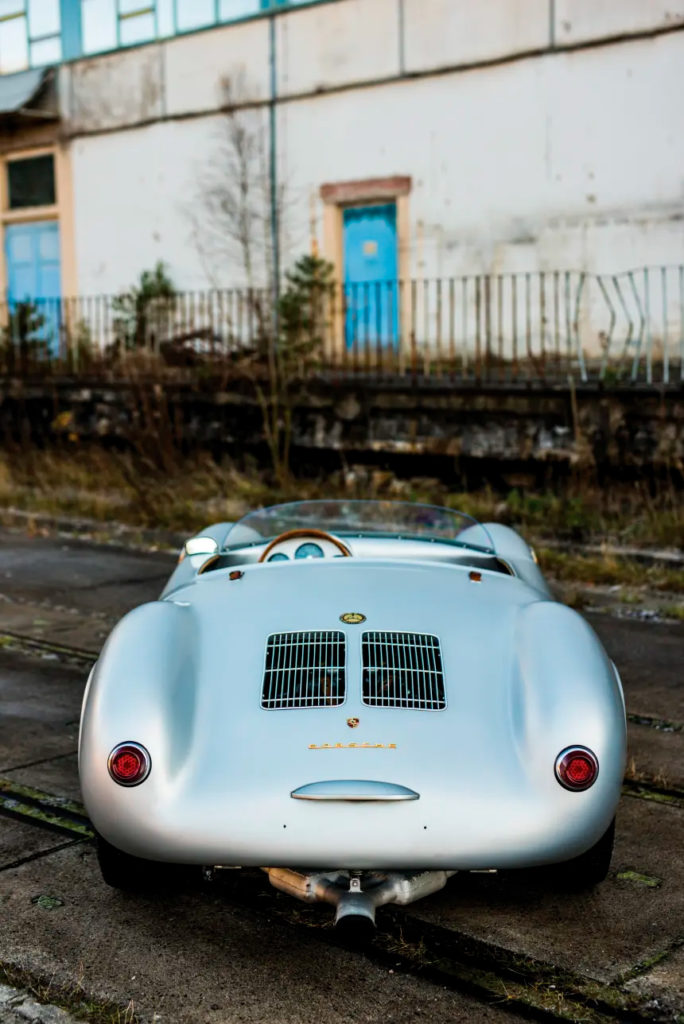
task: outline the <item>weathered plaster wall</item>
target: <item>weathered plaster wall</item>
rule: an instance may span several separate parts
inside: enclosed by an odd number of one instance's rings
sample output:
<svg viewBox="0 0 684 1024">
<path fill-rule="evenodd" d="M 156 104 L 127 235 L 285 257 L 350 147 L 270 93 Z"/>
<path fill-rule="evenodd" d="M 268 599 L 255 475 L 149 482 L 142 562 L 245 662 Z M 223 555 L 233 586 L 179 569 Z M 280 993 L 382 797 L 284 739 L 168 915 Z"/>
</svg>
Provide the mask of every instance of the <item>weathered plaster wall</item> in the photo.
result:
<svg viewBox="0 0 684 1024">
<path fill-rule="evenodd" d="M 684 0 L 626 0 L 618 5 L 610 0 L 487 0 L 340 0 L 281 14 L 276 18 L 279 173 L 288 197 L 283 222 L 284 264 L 310 247 L 312 236 L 325 248 L 320 186 L 325 182 L 398 175 L 411 176 L 407 240 L 411 275 L 426 276 L 568 268 L 610 273 L 648 264 L 680 263 L 684 251 L 683 138 L 679 101 L 684 83 L 684 30 Z M 66 133 L 72 136 L 79 291 L 83 294 L 118 291 L 158 259 L 165 259 L 181 289 L 240 283 L 240 268 L 205 242 L 202 253 L 193 242 L 188 206 L 199 202 L 198 183 L 206 166 L 220 166 L 220 103 L 226 78 L 239 101 L 257 106 L 240 116 L 265 119 L 269 87 L 269 19 L 262 18 L 74 63 L 62 69 L 61 88 Z"/>
</svg>

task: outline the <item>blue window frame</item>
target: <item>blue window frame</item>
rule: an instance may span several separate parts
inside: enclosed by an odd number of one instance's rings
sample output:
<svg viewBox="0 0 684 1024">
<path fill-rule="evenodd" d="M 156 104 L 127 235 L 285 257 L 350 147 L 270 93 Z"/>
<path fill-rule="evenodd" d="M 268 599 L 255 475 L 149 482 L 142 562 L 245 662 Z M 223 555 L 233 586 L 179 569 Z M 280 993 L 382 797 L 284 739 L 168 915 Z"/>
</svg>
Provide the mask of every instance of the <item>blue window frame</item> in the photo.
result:
<svg viewBox="0 0 684 1024">
<path fill-rule="evenodd" d="M 0 0 L 0 75 L 21 71 L 31 67 L 36 67 L 58 63 L 62 58 L 61 23 L 60 0 Z"/>
<path fill-rule="evenodd" d="M 94 54 L 231 22 L 279 8 L 321 2 L 326 0 L 0 0 L 0 75 L 22 71 L 28 68 L 51 65 L 86 54 Z"/>
<path fill-rule="evenodd" d="M 313 2 L 322 2 L 322 0 L 80 0 L 84 53 L 94 53 L 193 31 L 222 24 L 263 13 L 269 10 Z"/>
</svg>

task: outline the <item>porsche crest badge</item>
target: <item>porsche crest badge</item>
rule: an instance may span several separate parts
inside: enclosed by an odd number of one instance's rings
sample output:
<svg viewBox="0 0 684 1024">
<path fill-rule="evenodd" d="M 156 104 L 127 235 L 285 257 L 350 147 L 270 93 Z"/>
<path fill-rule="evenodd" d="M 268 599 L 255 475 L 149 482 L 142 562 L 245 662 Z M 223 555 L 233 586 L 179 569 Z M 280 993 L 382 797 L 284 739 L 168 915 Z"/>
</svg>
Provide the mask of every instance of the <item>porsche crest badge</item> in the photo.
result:
<svg viewBox="0 0 684 1024">
<path fill-rule="evenodd" d="M 340 620 L 347 624 L 359 624 L 366 621 L 366 616 L 361 613 L 355 612 L 348 612 L 340 615 Z"/>
</svg>

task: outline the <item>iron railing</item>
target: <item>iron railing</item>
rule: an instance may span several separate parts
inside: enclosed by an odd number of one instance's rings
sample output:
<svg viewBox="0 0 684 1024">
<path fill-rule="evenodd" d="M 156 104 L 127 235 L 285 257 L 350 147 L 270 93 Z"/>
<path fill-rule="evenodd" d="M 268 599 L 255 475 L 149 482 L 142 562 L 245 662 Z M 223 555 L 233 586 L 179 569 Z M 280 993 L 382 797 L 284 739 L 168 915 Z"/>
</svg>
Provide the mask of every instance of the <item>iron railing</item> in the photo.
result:
<svg viewBox="0 0 684 1024">
<path fill-rule="evenodd" d="M 120 296 L 38 299 L 0 304 L 0 374 L 14 376 L 65 373 L 82 377 L 127 377 L 131 372 L 182 376 L 198 368 L 224 376 L 273 372 L 273 350 L 290 358 L 288 373 L 333 377 L 383 377 L 484 382 L 581 382 L 675 384 L 684 381 L 684 265 L 672 265 L 601 275 L 572 271 L 552 271 L 472 275 L 446 278 L 334 285 L 312 291 L 295 332 L 272 339 L 273 318 L 269 290 L 233 289 L 177 293 L 170 297 L 124 299 Z"/>
</svg>

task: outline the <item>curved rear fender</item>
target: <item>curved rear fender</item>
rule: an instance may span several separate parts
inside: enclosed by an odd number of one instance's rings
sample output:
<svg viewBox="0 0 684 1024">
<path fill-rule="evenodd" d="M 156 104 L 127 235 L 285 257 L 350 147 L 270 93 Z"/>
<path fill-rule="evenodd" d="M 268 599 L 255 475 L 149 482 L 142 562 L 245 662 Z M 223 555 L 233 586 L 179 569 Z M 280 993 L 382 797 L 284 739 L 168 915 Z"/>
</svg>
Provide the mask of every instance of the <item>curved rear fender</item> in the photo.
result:
<svg viewBox="0 0 684 1024">
<path fill-rule="evenodd" d="M 515 679 L 511 691 L 511 716 L 519 756 L 531 772 L 547 774 L 553 780 L 553 763 L 558 753 L 567 746 L 579 744 L 593 749 L 599 760 L 599 780 L 607 795 L 611 789 L 616 802 L 621 787 L 626 757 L 626 729 L 624 705 L 619 678 L 595 633 L 578 613 L 558 603 L 549 601 L 533 603 L 521 609 L 517 625 Z"/>
<path fill-rule="evenodd" d="M 510 564 L 520 578 L 530 586 L 550 597 L 550 592 L 545 580 L 536 562 L 531 548 L 519 534 L 511 528 L 499 523 L 484 523 L 483 525 L 491 536 L 497 555 Z"/>
<path fill-rule="evenodd" d="M 83 793 L 87 803 L 90 779 L 106 776 L 106 760 L 111 749 L 118 743 L 132 741 L 142 743 L 150 753 L 154 768 L 162 768 L 167 780 L 182 771 L 192 743 L 195 722 L 198 631 L 192 608 L 179 606 L 169 602 L 154 602 L 136 608 L 121 620 L 108 639 L 89 681 L 82 712 L 79 753 Z"/>
</svg>

